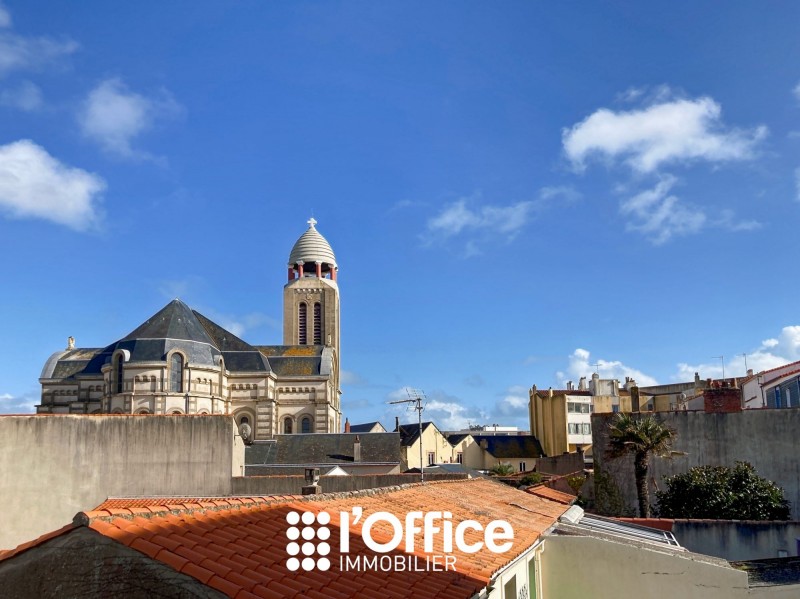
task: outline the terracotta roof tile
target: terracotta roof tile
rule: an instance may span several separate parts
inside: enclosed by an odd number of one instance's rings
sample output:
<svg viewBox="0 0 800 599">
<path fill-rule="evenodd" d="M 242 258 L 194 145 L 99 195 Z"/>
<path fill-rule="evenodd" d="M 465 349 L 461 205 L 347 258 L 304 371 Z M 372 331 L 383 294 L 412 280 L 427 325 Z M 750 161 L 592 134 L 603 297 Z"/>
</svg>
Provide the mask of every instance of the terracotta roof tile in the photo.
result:
<svg viewBox="0 0 800 599">
<path fill-rule="evenodd" d="M 558 502 L 564 504 L 571 504 L 575 501 L 576 497 L 572 495 L 542 485 L 534 487 L 529 487 L 526 492 L 533 495 Z"/>
<path fill-rule="evenodd" d="M 35 547 L 49 540 L 70 532 L 75 528 L 75 524 L 68 524 L 61 528 L 47 533 L 37 538 L 22 544 L 13 549 L 5 550 L 0 550 L 0 561 L 16 556 L 33 547 Z"/>
<path fill-rule="evenodd" d="M 294 599 L 334 599 L 357 596 L 369 599 L 401 599 L 411 594 L 422 599 L 458 599 L 470 597 L 484 588 L 494 573 L 535 543 L 539 536 L 565 511 L 572 497 L 549 489 L 535 493 L 523 493 L 496 482 L 481 479 L 414 484 L 378 490 L 304 497 L 215 499 L 181 498 L 179 508 L 170 497 L 161 507 L 175 509 L 154 511 L 152 505 L 113 506 L 80 515 L 94 530 L 158 560 L 230 596 Z M 511 550 L 501 555 L 485 551 L 474 553 L 452 552 L 457 561 L 457 572 L 339 571 L 338 562 L 340 512 L 352 513 L 354 507 L 363 507 L 363 519 L 350 525 L 351 555 L 371 555 L 360 536 L 361 526 L 368 515 L 382 510 L 403 517 L 406 513 L 430 508 L 452 512 L 452 521 L 475 520 L 484 525 L 495 519 L 507 520 L 515 532 Z M 330 514 L 330 571 L 289 571 L 286 566 L 286 515 L 292 511 Z M 372 527 L 373 539 L 384 543 L 394 535 L 390 525 L 381 520 Z M 465 541 L 473 542 L 484 539 L 477 531 L 466 530 Z M 440 534 L 434 538 L 434 553 L 444 553 Z M 425 563 L 419 538 L 415 558 Z M 407 556 L 398 550 L 394 556 Z"/>
</svg>

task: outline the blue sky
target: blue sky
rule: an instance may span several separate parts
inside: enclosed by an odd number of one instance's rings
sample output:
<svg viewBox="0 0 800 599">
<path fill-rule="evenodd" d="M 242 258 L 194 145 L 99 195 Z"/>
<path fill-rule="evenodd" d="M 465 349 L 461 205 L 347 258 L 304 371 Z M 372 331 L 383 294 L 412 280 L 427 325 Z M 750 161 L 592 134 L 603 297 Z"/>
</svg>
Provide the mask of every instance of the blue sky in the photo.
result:
<svg viewBox="0 0 800 599">
<path fill-rule="evenodd" d="M 526 427 L 527 388 L 560 386 L 598 369 L 603 377 L 633 376 L 642 384 L 720 375 L 723 355 L 727 376 L 744 374 L 744 359 L 757 370 L 800 358 L 796 265 L 800 203 L 800 3 L 703 2 L 423 2 L 271 3 L 259 2 L 59 3 L 30 0 L 2 4 L 0 20 L 0 412 L 29 412 L 38 399 L 38 376 L 45 359 L 74 335 L 80 347 L 101 347 L 126 334 L 176 296 L 254 344 L 280 344 L 282 290 L 289 250 L 312 214 L 338 256 L 342 302 L 343 410 L 352 422 L 415 417 L 387 404 L 409 386 L 423 389 L 429 399 L 426 415 L 444 428 L 486 422 Z"/>
</svg>

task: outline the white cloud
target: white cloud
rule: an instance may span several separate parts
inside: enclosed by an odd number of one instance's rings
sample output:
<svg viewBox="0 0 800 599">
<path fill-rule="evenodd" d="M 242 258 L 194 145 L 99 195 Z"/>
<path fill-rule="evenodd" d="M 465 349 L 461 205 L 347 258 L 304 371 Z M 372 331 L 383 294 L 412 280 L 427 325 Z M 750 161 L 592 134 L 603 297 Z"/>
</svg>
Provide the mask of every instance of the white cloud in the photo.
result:
<svg viewBox="0 0 800 599">
<path fill-rule="evenodd" d="M 767 135 L 767 128 L 762 125 L 748 131 L 725 127 L 721 121 L 721 106 L 708 96 L 693 100 L 679 99 L 659 102 L 640 109 L 615 112 L 606 108 L 599 109 L 582 121 L 562 131 L 562 138 L 565 154 L 576 169 L 583 169 L 588 159 L 596 156 L 611 161 L 622 158 L 635 172 L 650 173 L 667 164 L 697 161 L 720 162 L 753 158 L 756 144 Z"/>
<path fill-rule="evenodd" d="M 49 154 L 41 147 L 29 140 L 20 140 L 0 147 L 0 209 L 13 218 L 39 218 L 65 225 L 79 231 L 89 230 L 99 224 L 99 212 L 100 194 L 107 188 L 104 180 L 95 174 L 63 164 Z"/>
<path fill-rule="evenodd" d="M 792 91 L 795 97 L 799 100 L 800 100 L 800 83 L 798 83 L 793 89 Z"/>
<path fill-rule="evenodd" d="M 434 422 L 440 430 L 457 430 L 466 429 L 470 425 L 486 420 L 486 414 L 469 406 L 465 406 L 463 401 L 456 397 L 447 394 L 441 391 L 436 390 L 426 396 L 423 402 L 424 409 L 421 420 Z M 408 423 L 417 422 L 417 414 L 412 404 L 398 404 L 387 406 L 387 416 L 399 416 L 401 423 Z M 387 402 L 405 400 L 409 398 L 406 386 L 387 393 Z"/>
<path fill-rule="evenodd" d="M 3 3 L 0 3 L 0 28 L 7 28 L 11 27 L 12 21 L 11 16 L 8 10 Z"/>
<path fill-rule="evenodd" d="M 15 396 L 8 393 L 0 394 L 0 414 L 20 414 L 35 413 L 35 407 L 39 402 L 40 398 L 36 393 L 32 392 L 21 396 Z"/>
<path fill-rule="evenodd" d="M 641 386 L 657 385 L 657 379 L 639 370 L 624 364 L 617 360 L 592 359 L 589 351 L 578 347 L 569 357 L 569 365 L 566 373 L 562 372 L 556 374 L 563 385 L 569 380 L 577 383 L 581 377 L 591 378 L 592 373 L 597 372 L 602 379 L 616 379 L 622 381 L 627 377 L 633 378 Z"/>
<path fill-rule="evenodd" d="M 765 340 L 745 356 L 740 354 L 725 357 L 725 377 L 740 377 L 745 375 L 748 368 L 756 372 L 777 367 L 787 363 L 800 360 L 800 326 L 794 325 L 784 327 L 777 338 L 770 338 Z M 685 363 L 678 364 L 678 369 L 673 379 L 677 381 L 686 381 L 693 380 L 695 371 L 703 378 L 722 378 L 722 360 L 716 359 L 710 362 L 692 365 Z"/>
<path fill-rule="evenodd" d="M 442 213 L 428 221 L 428 229 L 431 233 L 438 234 L 448 237 L 457 235 L 463 231 L 484 230 L 508 236 L 513 236 L 524 226 L 528 219 L 533 206 L 533 202 L 525 201 L 506 206 L 485 205 L 473 209 L 467 206 L 467 199 L 461 199 L 443 208 Z"/>
<path fill-rule="evenodd" d="M 662 244 L 674 236 L 697 233 L 704 226 L 707 217 L 702 210 L 685 204 L 669 192 L 676 182 L 676 178 L 672 176 L 663 176 L 653 189 L 641 192 L 621 203 L 620 211 L 623 215 L 634 219 L 627 224 L 628 230 L 641 232 L 654 244 Z"/>
<path fill-rule="evenodd" d="M 77 50 L 78 46 L 76 42 L 69 40 L 60 41 L 45 37 L 24 37 L 8 31 L 0 32 L 0 76 L 4 76 L 13 71 L 28 70 L 37 70 L 54 63 L 63 57 L 72 53 Z"/>
<path fill-rule="evenodd" d="M 78 116 L 78 120 L 83 134 L 88 138 L 98 143 L 107 151 L 127 158 L 151 158 L 148 154 L 134 149 L 131 145 L 134 139 L 151 127 L 156 120 L 171 117 L 180 113 L 181 109 L 169 93 L 163 90 L 155 97 L 149 98 L 132 91 L 117 77 L 102 82 L 90 92 Z"/>
<path fill-rule="evenodd" d="M 501 399 L 496 402 L 496 412 L 505 417 L 526 420 L 528 416 L 528 404 L 529 400 L 527 388 L 520 386 L 512 386 L 506 390 Z"/>
<path fill-rule="evenodd" d="M 557 201 L 571 202 L 580 198 L 581 194 L 570 186 L 554 186 L 541 188 L 536 199 L 517 202 L 509 205 L 482 204 L 480 194 L 461 198 L 444 206 L 436 216 L 428 220 L 425 232 L 422 237 L 426 244 L 441 243 L 460 236 L 464 243 L 464 257 L 480 254 L 483 246 L 491 243 L 512 241 L 521 230 L 533 219 L 536 214 Z"/>
<path fill-rule="evenodd" d="M 4 106 L 15 108 L 29 112 L 34 111 L 42 107 L 43 103 L 42 93 L 38 86 L 29 81 L 24 81 L 16 87 L 4 89 L 0 94 L 0 104 Z"/>
</svg>

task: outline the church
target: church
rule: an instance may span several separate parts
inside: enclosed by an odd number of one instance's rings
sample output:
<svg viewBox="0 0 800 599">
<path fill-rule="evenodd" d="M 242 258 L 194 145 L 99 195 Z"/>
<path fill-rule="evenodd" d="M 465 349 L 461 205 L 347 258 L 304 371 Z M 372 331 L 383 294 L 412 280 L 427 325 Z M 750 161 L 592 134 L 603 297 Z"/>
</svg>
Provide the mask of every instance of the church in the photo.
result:
<svg viewBox="0 0 800 599">
<path fill-rule="evenodd" d="M 69 414 L 104 413 L 144 414 L 232 414 L 238 427 L 247 426 L 255 440 L 270 438 L 277 434 L 341 432 L 340 385 L 340 300 L 337 280 L 338 266 L 331 246 L 317 230 L 314 218 L 292 248 L 288 259 L 288 280 L 283 291 L 283 346 L 251 345 L 176 298 L 124 337 L 103 348 L 76 348 L 71 336 L 66 349 L 53 354 L 45 364 L 40 379 L 42 391 L 38 413 Z"/>
</svg>

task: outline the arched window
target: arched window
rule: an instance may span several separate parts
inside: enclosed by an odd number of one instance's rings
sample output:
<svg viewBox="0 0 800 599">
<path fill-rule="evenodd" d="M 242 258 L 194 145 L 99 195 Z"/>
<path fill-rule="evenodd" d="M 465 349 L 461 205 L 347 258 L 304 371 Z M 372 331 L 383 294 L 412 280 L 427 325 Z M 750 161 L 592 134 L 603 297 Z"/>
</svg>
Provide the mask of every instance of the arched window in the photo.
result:
<svg viewBox="0 0 800 599">
<path fill-rule="evenodd" d="M 292 422 L 291 418 L 287 417 L 284 421 L 284 425 L 283 430 L 284 434 L 292 434 Z"/>
<path fill-rule="evenodd" d="M 307 342 L 307 305 L 303 302 L 299 304 L 298 311 L 299 340 L 299 345 L 305 345 Z"/>
<path fill-rule="evenodd" d="M 123 355 L 116 355 L 116 361 L 114 371 L 115 381 L 115 385 L 116 393 L 122 393 L 124 384 L 123 379 Z"/>
<path fill-rule="evenodd" d="M 310 417 L 306 416 L 301 419 L 301 433 L 312 433 L 312 421 Z"/>
<path fill-rule="evenodd" d="M 318 301 L 314 305 L 314 312 L 313 335 L 313 343 L 316 345 L 322 345 L 321 328 L 321 320 L 322 316 L 321 311 L 321 305 Z"/>
<path fill-rule="evenodd" d="M 183 367 L 184 363 L 183 356 L 177 352 L 172 354 L 169 365 L 170 369 L 170 386 L 169 388 L 170 392 L 182 392 L 183 388 Z"/>
</svg>

